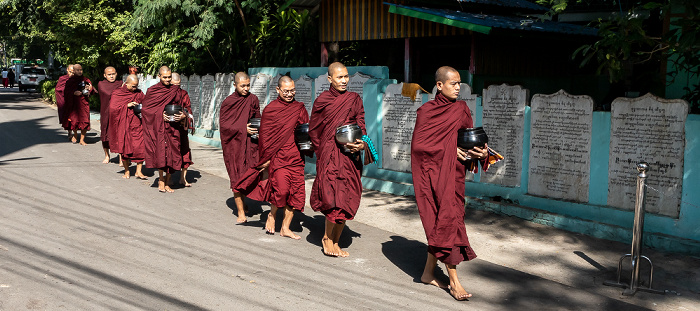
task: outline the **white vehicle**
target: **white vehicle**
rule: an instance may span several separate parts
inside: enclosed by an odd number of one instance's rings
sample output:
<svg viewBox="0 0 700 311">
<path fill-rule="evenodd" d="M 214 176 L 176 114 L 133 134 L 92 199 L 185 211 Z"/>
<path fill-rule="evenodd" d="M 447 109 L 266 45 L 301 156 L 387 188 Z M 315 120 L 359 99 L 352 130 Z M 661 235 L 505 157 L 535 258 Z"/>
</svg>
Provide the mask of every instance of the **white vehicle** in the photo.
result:
<svg viewBox="0 0 700 311">
<path fill-rule="evenodd" d="M 18 79 L 19 91 L 21 92 L 25 90 L 32 89 L 36 89 L 41 81 L 47 78 L 46 68 L 42 67 L 23 67 L 22 71 L 19 75 Z"/>
</svg>

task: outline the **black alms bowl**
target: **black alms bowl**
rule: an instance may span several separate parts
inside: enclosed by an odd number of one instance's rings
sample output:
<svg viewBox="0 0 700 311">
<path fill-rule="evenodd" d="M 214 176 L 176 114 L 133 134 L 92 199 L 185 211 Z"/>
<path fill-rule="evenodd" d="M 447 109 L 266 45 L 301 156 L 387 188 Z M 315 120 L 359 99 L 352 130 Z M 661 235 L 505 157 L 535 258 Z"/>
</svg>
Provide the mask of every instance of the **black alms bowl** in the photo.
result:
<svg viewBox="0 0 700 311">
<path fill-rule="evenodd" d="M 459 129 L 458 132 L 457 143 L 459 147 L 465 150 L 469 150 L 475 147 L 483 148 L 488 141 L 488 137 L 482 127 L 475 127 L 477 128 Z"/>
<path fill-rule="evenodd" d="M 173 104 L 169 104 L 165 106 L 164 112 L 169 116 L 174 116 L 182 112 L 182 106 L 177 105 Z"/>
<path fill-rule="evenodd" d="M 248 120 L 248 122 L 250 125 L 250 127 L 259 131 L 261 122 L 261 118 L 252 118 Z M 257 139 L 258 139 L 259 135 L 258 134 L 254 134 L 250 136 L 252 137 L 250 138 Z"/>
<path fill-rule="evenodd" d="M 309 123 L 304 123 L 306 124 L 301 124 L 296 127 L 295 132 L 295 141 L 301 151 L 312 150 L 312 147 L 309 134 Z"/>
<path fill-rule="evenodd" d="M 141 114 L 142 108 L 142 103 L 141 105 L 140 103 L 132 107 L 134 114 L 139 115 Z"/>
</svg>

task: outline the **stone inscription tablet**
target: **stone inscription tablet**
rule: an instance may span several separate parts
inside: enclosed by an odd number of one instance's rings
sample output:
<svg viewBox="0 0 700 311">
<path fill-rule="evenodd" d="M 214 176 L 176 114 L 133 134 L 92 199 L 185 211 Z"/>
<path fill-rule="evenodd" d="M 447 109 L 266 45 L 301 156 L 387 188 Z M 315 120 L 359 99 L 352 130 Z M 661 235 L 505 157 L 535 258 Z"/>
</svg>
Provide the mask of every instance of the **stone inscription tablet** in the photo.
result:
<svg viewBox="0 0 700 311">
<path fill-rule="evenodd" d="M 410 98 L 402 95 L 403 82 L 399 84 L 392 84 L 387 86 L 382 102 L 382 168 L 395 171 L 410 172 L 411 168 L 411 160 L 410 155 L 411 143 L 416 117 L 416 110 L 422 105 L 421 96 L 417 96 L 413 102 Z"/>
<path fill-rule="evenodd" d="M 366 82 L 370 79 L 372 78 L 372 76 L 358 72 L 356 72 L 356 73 L 350 76 L 348 84 L 348 90 L 355 93 L 359 94 L 360 98 L 363 98 L 363 87 Z"/>
<path fill-rule="evenodd" d="M 223 74 L 220 78 L 220 80 L 217 80 L 216 89 L 213 106 L 214 112 L 213 122 L 212 125 L 212 129 L 218 130 L 219 126 L 219 118 L 220 106 L 223 101 L 231 92 L 231 81 L 233 78 L 233 74 Z"/>
<path fill-rule="evenodd" d="M 199 127 L 206 129 L 211 129 L 212 125 L 211 122 L 213 122 L 212 100 L 215 94 L 216 81 L 214 76 L 208 74 L 202 77 L 201 91 L 202 90 L 201 96 L 200 117 L 201 121 L 200 122 Z"/>
<path fill-rule="evenodd" d="M 491 166 L 488 171 L 482 173 L 480 181 L 513 187 L 519 187 L 521 178 L 523 146 L 524 114 L 528 99 L 528 91 L 520 86 L 492 85 L 483 91 L 483 115 L 482 120 L 483 126 L 489 138 L 488 146 L 504 156 L 503 160 Z"/>
<path fill-rule="evenodd" d="M 268 91 L 270 76 L 265 74 L 260 73 L 255 75 L 250 76 L 251 82 L 250 92 L 258 97 L 260 105 L 260 112 L 262 113 L 264 106 L 268 103 L 265 103 Z"/>
<path fill-rule="evenodd" d="M 146 81 L 144 76 L 142 73 L 138 73 L 137 76 L 139 80 L 138 88 L 145 94 L 147 90 L 146 85 Z"/>
<path fill-rule="evenodd" d="M 267 97 L 265 101 L 264 106 L 265 106 L 278 97 L 277 88 L 279 81 L 279 79 L 283 76 L 280 74 L 275 75 L 277 76 L 272 77 L 269 84 Z M 261 109 L 264 109 L 262 99 L 261 101 Z"/>
<path fill-rule="evenodd" d="M 476 94 L 472 94 L 472 90 L 470 86 L 465 83 L 460 83 L 460 93 L 458 99 L 466 102 L 470 110 L 473 118 L 476 113 Z M 434 100 L 437 90 L 437 86 L 434 86 L 431 94 L 428 95 L 428 100 Z"/>
<path fill-rule="evenodd" d="M 645 206 L 646 212 L 677 218 L 679 217 L 680 201 L 684 168 L 685 132 L 685 123 L 688 112 L 688 104 L 683 100 L 667 100 L 648 94 L 638 98 L 618 98 L 613 101 L 611 112 L 611 136 L 609 160 L 609 180 L 608 205 L 634 211 L 637 175 L 636 164 L 643 161 L 649 163 L 650 168 L 646 181 L 647 185 L 664 193 L 646 189 Z"/>
<path fill-rule="evenodd" d="M 200 120 L 201 90 L 200 86 L 201 84 L 201 77 L 197 75 L 193 75 L 188 78 L 187 87 L 188 92 L 191 101 L 195 127 L 199 125 Z"/>
<path fill-rule="evenodd" d="M 545 197 L 583 202 L 587 202 L 590 177 L 590 156 L 593 101 L 591 97 L 586 95 L 573 96 L 560 89 L 558 93 L 549 95 L 537 94 L 532 98 L 531 113 L 531 131 L 528 193 Z"/>
<path fill-rule="evenodd" d="M 323 92 L 330 89 L 330 83 L 328 80 L 328 75 L 327 73 L 317 77 L 315 80 L 314 93 L 314 100 Z"/>
<path fill-rule="evenodd" d="M 312 108 L 313 102 L 313 93 L 312 84 L 313 80 L 308 76 L 304 75 L 300 77 L 295 81 L 295 86 L 296 92 L 295 99 L 300 102 L 303 102 L 309 114 L 310 114 Z"/>
</svg>

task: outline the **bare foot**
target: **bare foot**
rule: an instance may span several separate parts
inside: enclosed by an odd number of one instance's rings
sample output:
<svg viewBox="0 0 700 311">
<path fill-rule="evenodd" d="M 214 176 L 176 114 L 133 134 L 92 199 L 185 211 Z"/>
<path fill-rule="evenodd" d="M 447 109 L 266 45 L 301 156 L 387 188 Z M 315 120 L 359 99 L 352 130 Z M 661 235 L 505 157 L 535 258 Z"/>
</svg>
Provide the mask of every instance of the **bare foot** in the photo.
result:
<svg viewBox="0 0 700 311">
<path fill-rule="evenodd" d="M 127 179 L 131 178 L 130 177 L 130 172 L 127 170 L 122 177 L 122 178 Z"/>
<path fill-rule="evenodd" d="M 237 219 L 237 223 L 246 223 L 247 221 L 247 217 L 244 215 L 239 215 Z"/>
<path fill-rule="evenodd" d="M 159 180 L 158 183 L 158 188 L 159 192 L 166 192 L 165 188 L 165 184 L 164 181 Z"/>
<path fill-rule="evenodd" d="M 448 288 L 448 286 L 433 276 L 431 275 L 425 275 L 425 274 L 421 276 L 421 282 L 427 285 L 431 285 L 436 286 L 443 289 Z"/>
<path fill-rule="evenodd" d="M 84 142 L 85 141 L 81 139 L 79 144 L 84 146 L 88 145 Z"/>
<path fill-rule="evenodd" d="M 70 141 L 73 143 L 77 143 L 77 139 L 74 135 L 70 135 L 72 136 L 69 136 Z"/>
<path fill-rule="evenodd" d="M 468 298 L 472 297 L 472 294 L 468 293 L 459 283 L 458 285 L 452 286 L 448 286 L 450 293 L 456 300 L 461 301 L 468 300 Z"/>
<path fill-rule="evenodd" d="M 337 243 L 336 244 L 335 242 L 334 247 L 336 250 L 337 254 L 341 257 L 349 257 L 349 253 L 348 252 L 341 249 Z"/>
<path fill-rule="evenodd" d="M 101 162 L 104 164 L 108 164 L 110 160 L 110 159 L 109 157 L 105 157 L 105 159 Z"/>
<path fill-rule="evenodd" d="M 283 237 L 287 237 L 291 238 L 295 240 L 300 240 L 301 238 L 300 236 L 295 234 L 295 233 L 288 229 L 281 229 L 280 234 Z"/>
<path fill-rule="evenodd" d="M 136 178 L 139 179 L 147 180 L 148 178 L 148 177 L 142 174 L 137 173 L 136 175 L 135 173 Z"/>
<path fill-rule="evenodd" d="M 265 227 L 267 234 L 274 234 L 275 232 L 275 217 L 274 217 L 271 212 L 268 216 Z"/>
<path fill-rule="evenodd" d="M 180 181 L 181 182 L 179 183 L 185 187 L 191 187 L 191 184 L 186 181 L 187 180 L 181 179 Z"/>
<path fill-rule="evenodd" d="M 322 245 L 323 249 L 322 250 L 324 255 L 332 257 L 338 257 L 339 255 L 336 251 L 332 240 L 328 238 L 323 238 L 322 241 Z"/>
<path fill-rule="evenodd" d="M 173 193 L 174 191 L 173 189 L 166 185 L 164 188 L 165 191 L 169 193 Z"/>
</svg>

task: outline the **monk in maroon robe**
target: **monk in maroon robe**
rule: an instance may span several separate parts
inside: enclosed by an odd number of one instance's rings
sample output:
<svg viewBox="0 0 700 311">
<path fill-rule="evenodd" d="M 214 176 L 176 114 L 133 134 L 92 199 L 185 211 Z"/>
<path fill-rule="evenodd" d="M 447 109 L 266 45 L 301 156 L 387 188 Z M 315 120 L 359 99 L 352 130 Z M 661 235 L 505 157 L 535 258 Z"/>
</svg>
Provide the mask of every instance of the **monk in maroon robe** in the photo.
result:
<svg viewBox="0 0 700 311">
<path fill-rule="evenodd" d="M 235 187 L 246 170 L 258 162 L 258 141 L 251 136 L 257 134 L 257 130 L 250 127 L 249 118 L 261 118 L 258 97 L 250 92 L 250 77 L 244 72 L 238 72 L 234 77 L 235 91 L 224 100 L 220 106 L 219 122 L 220 136 L 225 164 L 230 180 L 231 187 L 237 208 L 238 223 L 243 223 L 247 221 L 246 214 L 248 209 L 244 201 L 245 195 L 235 190 Z"/>
<path fill-rule="evenodd" d="M 108 128 L 109 132 L 111 151 L 121 155 L 121 163 L 125 170 L 123 178 L 130 178 L 130 172 L 129 168 L 132 162 L 136 162 L 137 164 L 135 175 L 138 179 L 148 179 L 142 172 L 142 168 L 146 153 L 145 148 L 143 131 L 141 119 L 134 111 L 134 107 L 143 102 L 145 96 L 138 88 L 139 81 L 137 75 L 129 75 L 126 80 L 124 85 L 114 90 L 110 99 L 109 110 L 109 120 L 110 124 Z"/>
<path fill-rule="evenodd" d="M 337 62 L 328 66 L 328 79 L 331 85 L 330 89 L 320 94 L 313 104 L 310 120 L 309 133 L 313 147 L 317 156 L 316 167 L 317 175 L 313 183 L 310 201 L 313 210 L 322 212 L 326 217 L 325 232 L 322 241 L 324 255 L 347 257 L 349 253 L 339 248 L 338 243 L 346 221 L 353 219 L 359 207 L 362 189 L 361 178 L 362 163 L 359 151 L 364 149 L 366 145 L 361 139 L 346 145 L 351 151 L 345 153 L 335 139 L 336 129 L 341 126 L 354 123 L 358 124 L 362 131 L 363 135 L 366 135 L 364 116 L 364 109 L 362 100 L 358 94 L 347 90 L 349 79 L 347 68 L 342 64 Z"/>
<path fill-rule="evenodd" d="M 257 164 L 246 172 L 234 189 L 256 200 L 271 202 L 271 210 L 268 216 L 265 228 L 268 234 L 274 234 L 276 215 L 279 208 L 284 209 L 284 217 L 280 232 L 281 236 L 298 240 L 302 237 L 289 230 L 295 210 L 303 212 L 305 203 L 304 158 L 295 141 L 295 130 L 298 125 L 308 123 L 309 119 L 308 113 L 303 103 L 293 100 L 296 92 L 294 81 L 288 76 L 282 76 L 279 80 L 277 88 L 278 98 L 267 105 L 263 112 L 261 121 L 259 142 L 260 158 Z M 262 181 L 260 176 L 265 169 L 268 169 L 269 178 Z M 250 192 L 261 192 L 257 195 Z"/>
<path fill-rule="evenodd" d="M 90 115 L 89 96 L 96 93 L 89 79 L 83 76 L 83 70 L 80 64 L 73 64 L 74 74 L 67 80 L 64 92 L 65 103 L 64 106 L 64 114 L 68 116 L 64 120 L 64 127 L 73 131 L 72 141 L 76 143 L 77 131 L 81 130 L 80 145 L 87 145 L 84 140 L 87 132 L 90 128 Z"/>
<path fill-rule="evenodd" d="M 449 289 L 452 296 L 458 300 L 467 300 L 471 295 L 464 290 L 457 276 L 456 265 L 463 261 L 471 260 L 477 256 L 469 244 L 464 223 L 465 207 L 465 176 L 467 168 L 464 161 L 476 161 L 487 157 L 487 147 L 465 151 L 457 148 L 457 130 L 464 128 L 473 128 L 472 114 L 465 101 L 457 101 L 461 81 L 459 73 L 451 67 L 441 67 L 436 73 L 437 93 L 435 99 L 425 103 L 417 111 L 417 117 L 411 145 L 411 167 L 416 200 L 428 242 L 428 255 L 421 282 Z M 449 288 L 435 277 L 434 270 L 438 260 L 445 263 L 450 281 Z"/>
<path fill-rule="evenodd" d="M 194 164 L 192 160 L 191 150 L 189 144 L 188 130 L 194 128 L 193 117 L 190 98 L 187 91 L 181 88 L 179 89 L 178 101 L 182 103 L 183 113 L 188 116 L 181 121 L 183 124 L 180 135 L 181 141 L 180 151 L 182 155 L 182 166 L 180 178 L 180 184 L 185 187 L 190 187 L 191 185 L 186 179 L 187 171 L 190 165 Z M 172 73 L 172 84 L 174 85 L 181 86 L 181 81 L 179 73 Z"/>
<path fill-rule="evenodd" d="M 64 91 L 67 80 L 73 75 L 73 65 L 69 64 L 67 67 L 67 74 L 60 77 L 57 82 L 55 89 L 55 96 L 56 100 L 59 124 L 63 125 L 65 116 L 64 112 L 65 102 L 65 98 Z M 71 130 L 67 128 L 68 132 L 69 139 L 72 139 Z"/>
<path fill-rule="evenodd" d="M 97 91 L 100 98 L 100 123 L 101 131 L 100 136 L 105 156 L 103 163 L 109 163 L 110 158 L 109 149 L 110 151 L 109 138 L 109 129 L 108 131 L 110 110 L 109 107 L 110 97 L 113 91 L 117 88 L 122 86 L 122 81 L 117 79 L 117 73 L 115 68 L 110 66 L 105 68 L 103 76 L 104 75 L 105 80 L 98 82 Z"/>
<path fill-rule="evenodd" d="M 180 146 L 181 120 L 187 117 L 181 112 L 174 116 L 174 121 L 170 121 L 164 110 L 167 104 L 182 105 L 178 100 L 180 86 L 172 85 L 172 71 L 166 66 L 162 66 L 158 75 L 160 82 L 148 88 L 147 92 L 142 104 L 142 118 L 144 133 L 144 141 L 146 149 L 146 167 L 151 168 L 157 168 L 159 172 L 158 188 L 160 192 L 175 192 L 170 186 L 171 174 L 182 169 L 182 156 L 180 152 Z"/>
</svg>

